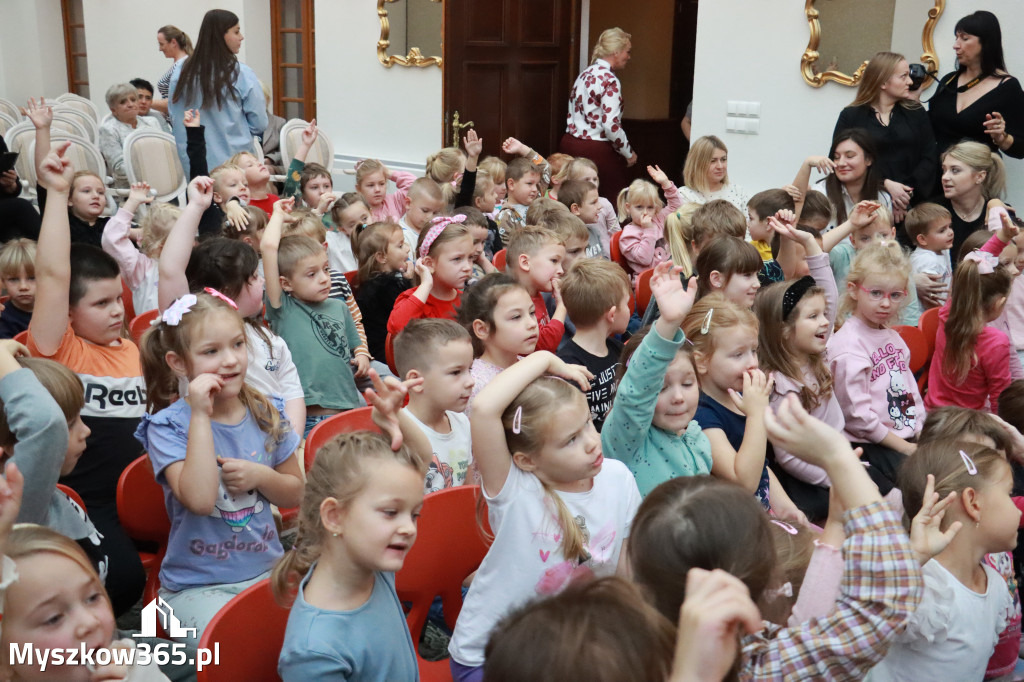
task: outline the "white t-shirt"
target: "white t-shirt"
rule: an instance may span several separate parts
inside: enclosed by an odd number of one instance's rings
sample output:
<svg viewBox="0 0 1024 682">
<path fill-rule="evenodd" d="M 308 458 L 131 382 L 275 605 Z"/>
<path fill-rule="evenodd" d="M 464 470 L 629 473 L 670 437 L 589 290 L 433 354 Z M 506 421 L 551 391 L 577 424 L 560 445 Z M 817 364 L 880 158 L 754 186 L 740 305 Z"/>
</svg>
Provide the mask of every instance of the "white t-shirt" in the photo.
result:
<svg viewBox="0 0 1024 682">
<path fill-rule="evenodd" d="M 268 329 L 263 329 L 270 341 L 270 347 L 250 325 L 246 322 L 245 331 L 249 354 L 248 367 L 245 380 L 248 385 L 259 390 L 268 396 L 275 395 L 286 401 L 296 398 L 303 398 L 304 394 L 298 372 L 288 347 L 283 339 Z"/>
<path fill-rule="evenodd" d="M 926 584 L 922 601 L 903 632 L 897 635 L 892 648 L 880 664 L 870 671 L 866 679 L 871 682 L 884 682 L 900 680 L 982 680 L 1000 634 L 1008 622 L 1013 604 L 1004 579 L 988 565 L 982 564 L 988 580 L 986 594 L 976 593 L 965 586 L 937 561 L 933 559 L 921 567 Z"/>
<path fill-rule="evenodd" d="M 414 261 L 419 258 L 417 251 L 416 252 L 420 234 L 409 225 L 403 216 L 398 222 L 403 232 L 404 240 L 409 248 L 409 260 Z"/>
<path fill-rule="evenodd" d="M 350 237 L 342 232 L 334 230 L 329 230 L 326 234 L 327 250 L 329 263 L 329 267 L 342 273 L 352 271 L 358 268 L 357 260 L 352 250 L 352 243 Z"/>
<path fill-rule="evenodd" d="M 425 493 L 435 492 L 442 489 L 461 485 L 465 482 L 467 470 L 472 460 L 472 443 L 469 418 L 464 413 L 445 411 L 451 428 L 450 433 L 439 433 L 422 422 L 407 408 L 403 410 L 423 432 L 431 443 L 433 454 L 425 480 Z"/>
<path fill-rule="evenodd" d="M 949 250 L 945 250 L 939 253 L 918 246 L 911 254 L 910 259 L 913 273 L 926 273 L 940 276 L 942 285 L 947 289 L 941 296 L 940 300 L 945 301 L 951 284 L 952 270 Z"/>
<path fill-rule="evenodd" d="M 557 493 L 580 524 L 586 538 L 586 550 L 592 557 L 581 565 L 565 560 L 561 553 L 561 531 L 553 505 L 536 476 L 512 465 L 503 489 L 494 497 L 487 496 L 489 519 L 495 538 L 474 579 L 457 622 L 449 648 L 452 659 L 465 666 L 483 665 L 485 645 L 495 625 L 512 610 L 534 597 L 559 593 L 574 579 L 583 575 L 600 577 L 615 574 L 621 549 L 641 500 L 634 477 L 622 462 L 605 458 L 601 471 L 594 477 L 592 489 L 583 493 Z"/>
</svg>

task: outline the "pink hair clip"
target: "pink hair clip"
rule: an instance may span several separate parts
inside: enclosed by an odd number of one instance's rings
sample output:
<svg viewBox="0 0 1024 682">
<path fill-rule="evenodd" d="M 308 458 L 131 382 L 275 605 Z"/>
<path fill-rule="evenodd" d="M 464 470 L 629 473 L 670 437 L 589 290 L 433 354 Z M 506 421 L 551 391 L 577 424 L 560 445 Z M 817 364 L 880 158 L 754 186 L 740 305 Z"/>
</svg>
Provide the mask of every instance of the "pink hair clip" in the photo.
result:
<svg viewBox="0 0 1024 682">
<path fill-rule="evenodd" d="M 999 258 L 990 253 L 979 250 L 974 250 L 965 256 L 963 260 L 976 262 L 979 274 L 983 275 L 992 274 L 999 265 Z"/>
<path fill-rule="evenodd" d="M 425 257 L 429 252 L 430 247 L 447 226 L 453 223 L 463 223 L 466 219 L 465 215 L 459 214 L 455 216 L 441 216 L 433 219 L 432 224 L 424 238 L 419 250 L 420 257 Z"/>
<path fill-rule="evenodd" d="M 771 519 L 770 521 L 774 524 L 781 528 L 786 532 L 792 535 L 798 535 L 798 530 L 788 523 L 777 519 Z"/>
<path fill-rule="evenodd" d="M 213 288 L 209 287 L 205 287 L 204 292 L 216 298 L 220 299 L 230 305 L 233 309 L 238 310 L 237 304 L 230 298 Z"/>
</svg>

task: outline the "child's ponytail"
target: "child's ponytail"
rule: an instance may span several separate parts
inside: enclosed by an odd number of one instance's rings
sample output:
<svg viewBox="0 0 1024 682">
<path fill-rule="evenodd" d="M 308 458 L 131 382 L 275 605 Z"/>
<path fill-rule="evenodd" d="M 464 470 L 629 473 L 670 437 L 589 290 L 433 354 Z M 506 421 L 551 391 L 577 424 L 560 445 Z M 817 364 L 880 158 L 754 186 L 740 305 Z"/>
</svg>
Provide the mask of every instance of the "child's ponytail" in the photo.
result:
<svg viewBox="0 0 1024 682">
<path fill-rule="evenodd" d="M 998 257 L 976 249 L 966 256 L 955 271 L 951 287 L 949 314 L 944 326 L 946 337 L 946 350 L 942 364 L 942 372 L 951 378 L 954 384 L 962 383 L 976 361 L 974 350 L 975 341 L 985 324 L 993 305 L 998 298 L 1008 296 L 1013 278 L 1009 270 L 998 265 Z"/>
<path fill-rule="evenodd" d="M 627 208 L 630 187 L 628 186 L 622 189 L 621 189 L 617 196 L 616 200 L 617 218 L 620 223 L 626 220 L 629 216 Z"/>
</svg>

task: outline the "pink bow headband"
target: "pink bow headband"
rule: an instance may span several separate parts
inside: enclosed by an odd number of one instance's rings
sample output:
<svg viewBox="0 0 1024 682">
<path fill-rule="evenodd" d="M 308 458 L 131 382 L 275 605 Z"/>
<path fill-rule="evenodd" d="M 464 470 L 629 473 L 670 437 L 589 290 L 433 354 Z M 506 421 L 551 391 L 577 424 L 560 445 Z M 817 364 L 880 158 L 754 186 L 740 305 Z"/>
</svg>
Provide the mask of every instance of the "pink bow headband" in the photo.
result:
<svg viewBox="0 0 1024 682">
<path fill-rule="evenodd" d="M 431 226 L 424 237 L 419 249 L 419 257 L 426 257 L 432 244 L 448 225 L 455 223 L 463 223 L 466 219 L 465 215 L 460 214 L 452 217 L 444 216 L 433 218 Z"/>
<path fill-rule="evenodd" d="M 999 265 L 999 259 L 991 253 L 979 250 L 975 250 L 964 256 L 964 261 L 971 261 L 977 264 L 978 273 L 982 275 L 992 274 Z"/>
</svg>

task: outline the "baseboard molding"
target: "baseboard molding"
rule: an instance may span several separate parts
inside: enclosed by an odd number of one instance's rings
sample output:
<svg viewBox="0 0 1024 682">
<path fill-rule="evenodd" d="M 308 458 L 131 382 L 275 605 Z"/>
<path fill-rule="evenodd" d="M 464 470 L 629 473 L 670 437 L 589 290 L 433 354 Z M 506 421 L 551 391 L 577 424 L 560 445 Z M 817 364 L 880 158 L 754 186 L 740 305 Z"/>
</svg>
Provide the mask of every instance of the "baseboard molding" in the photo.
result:
<svg viewBox="0 0 1024 682">
<path fill-rule="evenodd" d="M 347 192 L 355 190 L 355 177 L 352 172 L 357 162 L 366 157 L 341 154 L 336 153 L 334 157 L 333 180 L 335 190 Z M 425 164 L 423 163 L 383 159 L 379 159 L 388 169 L 412 173 L 418 177 L 425 175 Z"/>
</svg>

